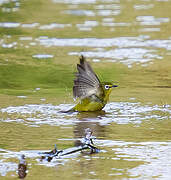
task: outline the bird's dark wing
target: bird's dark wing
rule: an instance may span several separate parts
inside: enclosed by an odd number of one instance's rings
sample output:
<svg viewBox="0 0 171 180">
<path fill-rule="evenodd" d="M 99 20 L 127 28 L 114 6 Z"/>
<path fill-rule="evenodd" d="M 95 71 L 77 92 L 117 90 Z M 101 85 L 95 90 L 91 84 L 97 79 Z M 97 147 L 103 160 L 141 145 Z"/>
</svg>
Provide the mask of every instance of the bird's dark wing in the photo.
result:
<svg viewBox="0 0 171 180">
<path fill-rule="evenodd" d="M 88 97 L 94 94 L 98 96 L 101 90 L 100 82 L 97 76 L 94 72 L 90 65 L 82 55 L 80 58 L 80 64 L 77 64 L 77 68 L 78 72 L 76 74 L 76 79 L 74 81 L 73 91 L 73 95 L 76 99 L 78 97 L 82 99 L 86 97 Z"/>
</svg>

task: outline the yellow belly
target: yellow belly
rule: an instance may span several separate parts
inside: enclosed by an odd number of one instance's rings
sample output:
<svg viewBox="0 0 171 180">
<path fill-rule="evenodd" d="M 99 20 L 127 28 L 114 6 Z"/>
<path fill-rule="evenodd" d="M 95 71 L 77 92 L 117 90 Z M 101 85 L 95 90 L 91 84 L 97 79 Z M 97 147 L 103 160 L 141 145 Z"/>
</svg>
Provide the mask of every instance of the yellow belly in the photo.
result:
<svg viewBox="0 0 171 180">
<path fill-rule="evenodd" d="M 73 109 L 75 111 L 80 111 L 78 112 L 85 111 L 92 111 L 90 112 L 94 111 L 98 111 L 102 110 L 105 105 L 106 104 L 100 103 L 102 102 L 93 101 L 87 98 L 82 100 L 80 100 L 82 101 L 78 103 Z"/>
</svg>

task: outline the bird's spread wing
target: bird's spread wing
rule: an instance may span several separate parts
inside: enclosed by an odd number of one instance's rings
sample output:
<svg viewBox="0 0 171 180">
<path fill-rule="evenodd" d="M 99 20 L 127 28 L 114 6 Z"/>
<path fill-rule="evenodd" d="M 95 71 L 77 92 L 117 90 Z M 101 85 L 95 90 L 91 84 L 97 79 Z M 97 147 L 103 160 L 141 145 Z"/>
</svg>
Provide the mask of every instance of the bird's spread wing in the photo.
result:
<svg viewBox="0 0 171 180">
<path fill-rule="evenodd" d="M 86 97 L 88 97 L 94 95 L 94 94 L 97 95 L 100 93 L 101 86 L 100 88 L 100 82 L 97 76 L 94 72 L 90 65 L 85 59 L 82 55 L 80 58 L 80 64 L 77 64 L 77 68 L 78 72 L 76 74 L 76 79 L 74 80 L 73 93 L 74 97 L 76 98 L 78 97 L 82 99 Z"/>
</svg>

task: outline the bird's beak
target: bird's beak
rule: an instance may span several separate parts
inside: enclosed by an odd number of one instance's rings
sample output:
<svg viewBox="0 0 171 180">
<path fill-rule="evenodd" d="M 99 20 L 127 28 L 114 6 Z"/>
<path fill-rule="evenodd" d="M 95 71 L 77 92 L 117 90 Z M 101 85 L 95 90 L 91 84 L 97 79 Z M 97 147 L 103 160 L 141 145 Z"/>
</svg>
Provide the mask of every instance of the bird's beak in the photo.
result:
<svg viewBox="0 0 171 180">
<path fill-rule="evenodd" d="M 112 85 L 112 88 L 117 87 L 119 86 L 116 85 Z"/>
</svg>

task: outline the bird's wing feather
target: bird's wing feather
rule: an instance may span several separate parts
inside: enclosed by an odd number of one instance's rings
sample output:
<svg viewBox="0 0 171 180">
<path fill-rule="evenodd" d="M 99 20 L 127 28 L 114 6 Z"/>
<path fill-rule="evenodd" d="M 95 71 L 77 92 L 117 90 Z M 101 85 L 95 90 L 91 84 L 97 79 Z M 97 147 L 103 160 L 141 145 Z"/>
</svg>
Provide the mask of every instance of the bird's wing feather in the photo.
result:
<svg viewBox="0 0 171 180">
<path fill-rule="evenodd" d="M 86 97 L 88 97 L 94 94 L 97 95 L 100 93 L 100 89 L 101 89 L 100 85 L 100 81 L 97 76 L 94 72 L 90 65 L 85 59 L 82 55 L 80 58 L 80 64 L 77 64 L 77 68 L 78 72 L 76 74 L 76 79 L 74 80 L 73 93 L 74 97 L 76 98 L 78 97 L 82 99 Z"/>
</svg>

